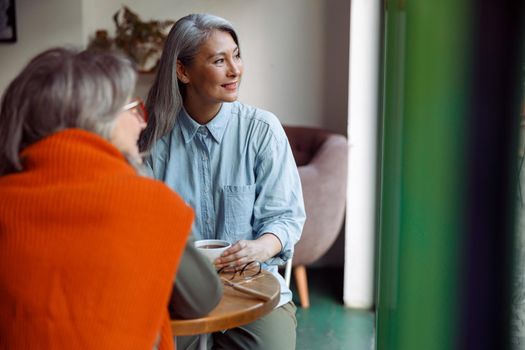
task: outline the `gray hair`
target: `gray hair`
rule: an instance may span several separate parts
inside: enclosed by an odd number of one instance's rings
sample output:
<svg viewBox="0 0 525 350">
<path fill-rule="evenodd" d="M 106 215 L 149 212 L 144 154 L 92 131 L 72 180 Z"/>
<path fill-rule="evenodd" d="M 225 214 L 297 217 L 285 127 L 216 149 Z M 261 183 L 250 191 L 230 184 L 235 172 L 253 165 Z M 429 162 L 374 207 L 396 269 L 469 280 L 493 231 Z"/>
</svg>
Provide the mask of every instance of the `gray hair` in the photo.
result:
<svg viewBox="0 0 525 350">
<path fill-rule="evenodd" d="M 141 135 L 139 142 L 141 151 L 148 151 L 158 139 L 169 133 L 174 126 L 176 118 L 183 105 L 184 85 L 177 79 L 176 64 L 178 59 L 184 66 L 190 66 L 205 40 L 215 31 L 224 31 L 231 35 L 235 43 L 239 46 L 238 37 L 231 23 L 220 17 L 209 14 L 190 14 L 178 20 L 174 25 L 167 38 L 154 82 L 149 92 L 146 103 L 148 114 L 148 125 Z"/>
<path fill-rule="evenodd" d="M 0 111 L 0 175 L 22 170 L 22 162 L 19 155 L 24 148 L 58 131 L 69 128 L 78 128 L 96 133 L 109 140 L 109 136 L 119 111 L 133 92 L 136 81 L 136 73 L 132 63 L 125 57 L 116 53 L 89 51 L 78 51 L 71 49 L 55 48 L 43 52 L 32 59 L 17 77 L 8 86 L 3 96 Z"/>
</svg>

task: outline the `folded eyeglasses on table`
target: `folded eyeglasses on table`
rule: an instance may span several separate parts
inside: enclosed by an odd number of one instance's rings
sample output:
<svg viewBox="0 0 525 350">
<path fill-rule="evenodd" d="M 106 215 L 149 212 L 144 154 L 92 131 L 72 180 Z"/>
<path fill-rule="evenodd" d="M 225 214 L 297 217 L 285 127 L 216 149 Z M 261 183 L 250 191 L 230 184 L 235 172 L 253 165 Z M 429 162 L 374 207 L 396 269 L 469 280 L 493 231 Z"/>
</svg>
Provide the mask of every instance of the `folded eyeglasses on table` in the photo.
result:
<svg viewBox="0 0 525 350">
<path fill-rule="evenodd" d="M 232 266 L 223 267 L 217 271 L 223 284 L 243 293 L 250 295 L 262 300 L 267 301 L 271 299 L 271 297 L 265 294 L 242 285 L 261 276 L 262 267 L 260 261 L 252 261 L 238 267 Z"/>
</svg>

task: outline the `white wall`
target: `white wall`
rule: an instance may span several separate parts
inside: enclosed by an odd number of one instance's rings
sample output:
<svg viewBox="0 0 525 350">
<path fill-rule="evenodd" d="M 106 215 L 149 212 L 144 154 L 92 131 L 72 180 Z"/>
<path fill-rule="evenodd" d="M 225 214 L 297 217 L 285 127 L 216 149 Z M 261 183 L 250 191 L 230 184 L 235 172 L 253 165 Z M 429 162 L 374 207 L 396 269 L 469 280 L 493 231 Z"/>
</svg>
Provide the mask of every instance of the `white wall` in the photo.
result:
<svg viewBox="0 0 525 350">
<path fill-rule="evenodd" d="M 83 36 L 82 29 L 82 21 L 81 0 L 47 0 L 43 1 L 25 0 L 16 0 L 16 12 L 17 42 L 10 44 L 0 44 L 0 92 L 2 92 L 9 83 L 18 73 L 28 61 L 34 55 L 52 46 L 75 45 L 81 45 Z"/>
<path fill-rule="evenodd" d="M 245 72 L 240 92 L 240 100 L 274 112 L 283 123 L 300 125 L 321 126 L 346 134 L 347 99 L 349 0 L 266 0 L 262 1 L 244 0 L 149 0 L 127 0 L 126 5 L 144 20 L 156 19 L 161 20 L 171 19 L 175 20 L 189 13 L 206 12 L 221 16 L 232 22 L 238 33 L 245 66 Z M 114 30 L 113 15 L 121 6 L 123 0 L 85 0 L 83 6 L 83 28 L 86 36 L 92 36 L 97 29 L 108 29 L 110 33 Z M 152 78 L 146 76 L 141 83 L 146 86 Z"/>
<path fill-rule="evenodd" d="M 155 19 L 177 19 L 191 12 L 210 12 L 226 18 L 232 22 L 239 33 L 245 66 L 245 73 L 240 95 L 241 101 L 273 111 L 283 123 L 312 126 L 320 126 L 346 134 L 347 117 L 347 101 L 349 0 L 267 0 L 263 1 L 231 0 L 149 0 L 129 0 L 125 3 L 144 20 Z M 16 0 L 18 43 L 0 45 L 0 93 L 32 57 L 48 47 L 62 45 L 84 46 L 97 29 L 115 30 L 111 17 L 121 6 L 123 0 L 48 0 L 42 1 Z M 144 89 L 151 77 L 143 77 L 141 82 Z"/>
<path fill-rule="evenodd" d="M 376 188 L 377 138 L 379 94 L 379 77 L 381 37 L 381 5 L 380 1 L 360 0 L 352 0 L 350 48 L 348 131 L 349 139 L 349 153 L 346 222 L 344 297 L 345 306 L 368 309 L 374 305 L 374 274 L 376 223 Z"/>
</svg>

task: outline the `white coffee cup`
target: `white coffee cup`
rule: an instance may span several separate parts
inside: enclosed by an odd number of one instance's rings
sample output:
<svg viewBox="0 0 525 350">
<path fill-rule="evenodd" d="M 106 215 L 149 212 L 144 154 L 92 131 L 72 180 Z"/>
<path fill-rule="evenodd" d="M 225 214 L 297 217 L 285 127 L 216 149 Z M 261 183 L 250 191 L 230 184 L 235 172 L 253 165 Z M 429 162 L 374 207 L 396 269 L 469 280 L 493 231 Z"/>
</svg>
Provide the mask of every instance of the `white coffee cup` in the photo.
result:
<svg viewBox="0 0 525 350">
<path fill-rule="evenodd" d="M 194 242 L 194 246 L 205 256 L 213 263 L 223 252 L 231 246 L 231 244 L 225 240 L 208 239 L 204 240 L 198 240 Z"/>
</svg>

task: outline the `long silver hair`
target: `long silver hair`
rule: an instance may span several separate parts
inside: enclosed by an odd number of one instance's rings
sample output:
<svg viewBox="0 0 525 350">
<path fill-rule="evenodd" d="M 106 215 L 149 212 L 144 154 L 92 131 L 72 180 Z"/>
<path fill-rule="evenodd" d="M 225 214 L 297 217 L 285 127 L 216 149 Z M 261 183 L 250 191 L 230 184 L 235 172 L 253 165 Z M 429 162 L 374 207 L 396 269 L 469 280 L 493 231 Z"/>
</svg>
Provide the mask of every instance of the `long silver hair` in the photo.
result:
<svg viewBox="0 0 525 350">
<path fill-rule="evenodd" d="M 142 133 L 139 143 L 141 151 L 149 151 L 156 141 L 171 131 L 174 126 L 176 118 L 183 105 L 184 91 L 184 84 L 177 79 L 176 65 L 178 60 L 185 66 L 190 66 L 204 41 L 216 30 L 227 32 L 231 35 L 235 43 L 239 46 L 238 37 L 231 23 L 220 17 L 209 14 L 190 14 L 178 20 L 174 25 L 167 38 L 154 82 L 147 97 L 146 106 L 148 113 L 148 125 Z"/>
<path fill-rule="evenodd" d="M 23 170 L 23 165 L 19 155 L 24 148 L 58 131 L 69 128 L 79 128 L 96 133 L 109 140 L 110 133 L 114 126 L 117 114 L 133 92 L 136 81 L 136 72 L 131 62 L 122 55 L 108 52 L 80 51 L 63 48 L 54 48 L 45 51 L 33 58 L 16 78 L 8 86 L 2 98 L 0 110 L 0 175 Z"/>
</svg>

